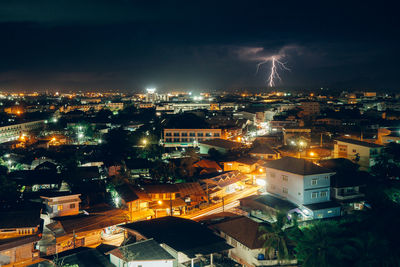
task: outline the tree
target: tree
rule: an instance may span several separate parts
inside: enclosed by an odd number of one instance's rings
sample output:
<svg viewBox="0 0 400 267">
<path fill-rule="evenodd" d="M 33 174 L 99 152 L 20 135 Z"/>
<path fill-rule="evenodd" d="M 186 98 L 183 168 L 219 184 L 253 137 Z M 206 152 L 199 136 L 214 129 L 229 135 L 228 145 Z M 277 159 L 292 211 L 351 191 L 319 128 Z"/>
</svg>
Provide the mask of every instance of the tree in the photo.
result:
<svg viewBox="0 0 400 267">
<path fill-rule="evenodd" d="M 265 241 L 264 246 L 266 249 L 266 254 L 269 255 L 276 250 L 277 257 L 279 261 L 289 259 L 293 256 L 293 252 L 291 249 L 293 245 L 293 241 L 289 237 L 289 233 L 292 227 L 296 227 L 297 229 L 296 222 L 294 226 L 292 226 L 290 220 L 289 222 L 286 212 L 278 212 L 276 215 L 276 221 L 272 223 L 260 226 L 260 231 L 264 233 L 259 237 Z"/>
<path fill-rule="evenodd" d="M 296 243 L 295 251 L 298 259 L 304 267 L 335 266 L 352 266 L 349 265 L 354 257 L 357 253 L 357 246 L 358 240 L 354 237 L 348 236 L 344 228 L 341 228 L 338 222 L 334 221 L 319 221 L 315 223 L 303 228 L 299 234 L 290 236 Z"/>
</svg>

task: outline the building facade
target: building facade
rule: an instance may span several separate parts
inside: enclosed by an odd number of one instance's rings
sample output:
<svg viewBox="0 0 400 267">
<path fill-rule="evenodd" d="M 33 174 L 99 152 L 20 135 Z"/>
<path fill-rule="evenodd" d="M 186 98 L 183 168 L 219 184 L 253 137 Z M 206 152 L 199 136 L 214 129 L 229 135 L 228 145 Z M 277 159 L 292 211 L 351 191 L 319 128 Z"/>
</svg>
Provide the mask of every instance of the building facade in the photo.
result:
<svg viewBox="0 0 400 267">
<path fill-rule="evenodd" d="M 221 138 L 221 129 L 164 129 L 163 134 L 163 143 L 165 147 L 182 147 L 197 146 L 199 142 L 207 140 L 213 140 L 211 139 Z"/>
</svg>

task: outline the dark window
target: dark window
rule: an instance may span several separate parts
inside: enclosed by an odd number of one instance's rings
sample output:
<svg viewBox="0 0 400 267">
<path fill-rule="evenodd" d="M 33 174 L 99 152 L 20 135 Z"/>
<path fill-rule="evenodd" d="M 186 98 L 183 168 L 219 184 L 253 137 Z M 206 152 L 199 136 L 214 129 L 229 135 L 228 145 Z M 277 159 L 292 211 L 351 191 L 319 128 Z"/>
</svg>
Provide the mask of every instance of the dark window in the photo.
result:
<svg viewBox="0 0 400 267">
<path fill-rule="evenodd" d="M 189 135 L 185 132 L 186 133 L 181 133 L 181 136 L 185 136 L 185 137 Z"/>
<path fill-rule="evenodd" d="M 74 209 L 75 208 L 75 204 L 70 204 L 70 209 Z"/>
<path fill-rule="evenodd" d="M 203 137 L 204 136 L 203 133 L 197 133 L 198 138 L 199 137 Z"/>
<path fill-rule="evenodd" d="M 179 133 L 175 132 L 177 133 L 174 133 L 175 138 L 176 136 L 180 136 Z"/>
<path fill-rule="evenodd" d="M 169 132 L 168 132 L 164 135 L 167 136 L 171 136 L 173 135 Z"/>
<path fill-rule="evenodd" d="M 174 138 L 174 142 L 180 142 L 180 139 L 178 138 Z"/>
</svg>

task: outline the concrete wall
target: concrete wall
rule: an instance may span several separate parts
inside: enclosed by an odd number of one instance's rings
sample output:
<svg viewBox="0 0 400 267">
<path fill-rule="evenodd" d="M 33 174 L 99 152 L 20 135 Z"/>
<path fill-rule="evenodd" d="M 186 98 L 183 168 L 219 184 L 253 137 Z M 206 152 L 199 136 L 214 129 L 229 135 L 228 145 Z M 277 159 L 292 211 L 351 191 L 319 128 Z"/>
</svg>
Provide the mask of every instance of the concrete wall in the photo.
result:
<svg viewBox="0 0 400 267">
<path fill-rule="evenodd" d="M 298 175 L 282 171 L 269 168 L 266 168 L 267 186 L 267 192 L 280 196 L 290 201 L 299 205 L 303 204 L 303 200 L 304 196 L 303 191 L 304 191 L 303 182 L 303 176 Z M 283 180 L 283 176 L 287 176 L 287 181 Z M 284 192 L 284 189 L 287 189 L 287 193 Z"/>
</svg>

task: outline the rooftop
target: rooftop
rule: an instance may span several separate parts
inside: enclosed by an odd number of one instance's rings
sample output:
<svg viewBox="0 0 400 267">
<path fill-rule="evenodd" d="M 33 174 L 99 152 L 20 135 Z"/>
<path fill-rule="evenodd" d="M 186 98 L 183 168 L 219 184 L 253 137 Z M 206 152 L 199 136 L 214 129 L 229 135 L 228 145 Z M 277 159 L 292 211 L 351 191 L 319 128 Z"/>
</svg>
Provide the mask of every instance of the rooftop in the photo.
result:
<svg viewBox="0 0 400 267">
<path fill-rule="evenodd" d="M 264 167 L 284 171 L 295 174 L 302 175 L 310 175 L 328 173 L 332 173 L 332 171 L 324 167 L 319 166 L 310 161 L 303 159 L 296 158 L 290 157 L 284 157 L 277 160 L 270 161 L 264 164 Z"/>
<path fill-rule="evenodd" d="M 373 143 L 362 141 L 357 140 L 353 139 L 345 138 L 337 138 L 334 140 L 338 141 L 352 144 L 356 145 L 361 146 L 372 148 L 379 148 L 384 146 Z"/>
<path fill-rule="evenodd" d="M 198 142 L 202 145 L 206 145 L 211 146 L 218 147 L 226 149 L 231 149 L 238 148 L 242 146 L 242 144 L 237 142 L 227 140 L 218 138 L 215 139 Z"/>
<path fill-rule="evenodd" d="M 175 258 L 164 249 L 153 239 L 146 239 L 148 240 L 141 241 L 120 247 L 110 251 L 105 254 L 111 254 L 119 258 L 129 262 L 132 261 L 143 261 L 166 260 L 174 260 Z"/>
<path fill-rule="evenodd" d="M 255 221 L 245 216 L 241 216 L 239 217 L 235 217 L 219 223 L 212 225 L 211 227 L 219 230 L 220 231 L 225 233 L 247 247 L 251 249 L 255 249 L 262 248 L 265 241 L 259 238 L 262 234 L 259 229 L 262 224 Z"/>
<path fill-rule="evenodd" d="M 126 224 L 121 226 L 121 227 L 138 233 L 147 238 L 152 238 L 159 243 L 164 243 L 166 244 L 175 250 L 186 254 L 188 257 L 193 258 L 198 254 L 206 255 L 230 249 L 232 246 L 227 245 L 224 239 L 214 234 L 211 230 L 197 222 L 191 220 L 169 216 L 145 221 Z"/>
</svg>

